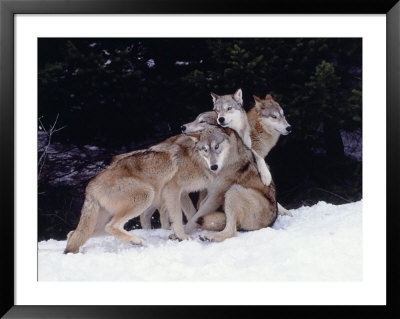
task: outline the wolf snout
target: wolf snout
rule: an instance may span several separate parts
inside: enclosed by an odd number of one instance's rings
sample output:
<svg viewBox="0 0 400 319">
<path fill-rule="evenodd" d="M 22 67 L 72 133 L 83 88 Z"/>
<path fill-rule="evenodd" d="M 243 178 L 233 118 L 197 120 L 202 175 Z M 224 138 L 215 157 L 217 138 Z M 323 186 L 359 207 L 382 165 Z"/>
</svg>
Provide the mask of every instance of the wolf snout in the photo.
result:
<svg viewBox="0 0 400 319">
<path fill-rule="evenodd" d="M 224 117 L 220 117 L 219 119 L 218 117 L 218 121 L 221 125 L 222 124 L 225 122 L 225 118 Z"/>
<path fill-rule="evenodd" d="M 286 127 L 286 131 L 289 133 L 293 132 L 292 131 L 292 127 L 290 125 Z"/>
<path fill-rule="evenodd" d="M 184 132 L 186 131 L 186 126 L 184 125 L 181 126 L 181 131 Z"/>
<path fill-rule="evenodd" d="M 218 169 L 218 165 L 216 164 L 214 164 L 210 166 L 210 169 L 214 171 Z"/>
</svg>

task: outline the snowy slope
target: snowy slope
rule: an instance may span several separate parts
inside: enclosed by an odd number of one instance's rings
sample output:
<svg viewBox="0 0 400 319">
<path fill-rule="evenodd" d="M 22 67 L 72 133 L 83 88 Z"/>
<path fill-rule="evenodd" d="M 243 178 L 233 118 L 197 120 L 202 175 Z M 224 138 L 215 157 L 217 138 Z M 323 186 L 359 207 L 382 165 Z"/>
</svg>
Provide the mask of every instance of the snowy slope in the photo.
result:
<svg viewBox="0 0 400 319">
<path fill-rule="evenodd" d="M 362 281 L 362 201 L 354 203 L 337 206 L 321 202 L 311 207 L 302 207 L 292 211 L 293 217 L 279 216 L 273 227 L 251 232 L 240 232 L 237 237 L 229 239 L 221 243 L 213 243 L 203 242 L 198 239 L 198 233 L 194 234 L 193 240 L 180 242 L 168 240 L 169 231 L 160 229 L 152 230 L 133 230 L 133 232 L 146 239 L 149 244 L 145 247 L 137 247 L 126 244 L 113 237 L 92 238 L 82 248 L 81 253 L 64 255 L 65 241 L 47 240 L 38 243 L 38 264 L 39 280 L 50 281 L 56 280 L 131 281 L 200 281 L 205 280 L 214 281 Z"/>
</svg>

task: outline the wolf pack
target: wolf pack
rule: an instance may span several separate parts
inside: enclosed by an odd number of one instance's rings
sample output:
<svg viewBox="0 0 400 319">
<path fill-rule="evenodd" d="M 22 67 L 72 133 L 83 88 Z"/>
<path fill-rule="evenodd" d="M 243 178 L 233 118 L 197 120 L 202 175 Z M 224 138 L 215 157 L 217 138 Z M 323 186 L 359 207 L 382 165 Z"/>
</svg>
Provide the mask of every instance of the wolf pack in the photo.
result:
<svg viewBox="0 0 400 319">
<path fill-rule="evenodd" d="M 148 148 L 114 156 L 109 166 L 90 180 L 86 188 L 80 219 L 77 228 L 67 234 L 67 244 L 64 253 L 77 253 L 88 239 L 95 236 L 112 235 L 125 242 L 137 245 L 146 245 L 146 240 L 124 229 L 124 225 L 131 219 L 140 216 L 141 228 L 150 229 L 152 215 L 159 210 L 161 227 L 165 229 L 173 229 L 169 239 L 182 240 L 190 239 L 194 232 L 200 231 L 200 240 L 218 242 L 236 236 L 237 231 L 252 231 L 271 226 L 279 215 L 290 215 L 290 213 L 276 201 L 276 188 L 269 169 L 264 159 L 276 144 L 280 136 L 289 134 L 292 130 L 279 103 L 268 93 L 263 99 L 253 95 L 255 104 L 247 113 L 243 106 L 242 90 L 238 89 L 235 93 L 220 96 L 212 92 L 213 110 L 199 114 L 193 122 L 182 125 L 182 134 L 171 137 L 162 142 Z M 189 194 L 198 191 L 198 199 L 195 204 Z"/>
</svg>

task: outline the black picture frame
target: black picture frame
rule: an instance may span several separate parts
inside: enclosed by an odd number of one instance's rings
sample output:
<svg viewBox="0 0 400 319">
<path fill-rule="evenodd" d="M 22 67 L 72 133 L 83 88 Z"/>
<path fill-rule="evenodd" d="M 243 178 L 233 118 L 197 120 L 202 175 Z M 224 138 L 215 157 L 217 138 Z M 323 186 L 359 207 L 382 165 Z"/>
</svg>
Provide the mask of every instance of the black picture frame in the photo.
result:
<svg viewBox="0 0 400 319">
<path fill-rule="evenodd" d="M 161 0 L 56 0 L 48 1 L 30 0 L 0 0 L 0 145 L 1 217 L 3 228 L 1 232 L 1 303 L 0 314 L 7 318 L 121 318 L 134 317 L 138 318 L 159 317 L 218 317 L 230 315 L 241 316 L 253 316 L 259 312 L 267 316 L 283 316 L 292 315 L 299 318 L 322 315 L 331 318 L 344 318 L 367 315 L 376 318 L 392 318 L 400 316 L 397 289 L 399 278 L 398 248 L 395 244 L 400 242 L 397 229 L 399 206 L 396 200 L 398 193 L 396 184 L 399 180 L 399 171 L 397 167 L 400 160 L 398 136 L 400 136 L 400 83 L 399 78 L 400 66 L 399 62 L 400 52 L 400 3 L 396 0 L 387 1 L 377 0 L 348 0 L 302 1 L 288 0 L 256 2 L 252 0 L 224 2 L 209 1 Z M 147 14 L 222 14 L 236 13 L 247 14 L 301 14 L 305 13 L 326 14 L 386 14 L 387 22 L 387 102 L 386 106 L 387 116 L 387 171 L 387 200 L 386 204 L 387 230 L 387 306 L 269 306 L 238 307 L 208 306 L 181 306 L 177 307 L 165 306 L 16 306 L 14 302 L 14 126 L 14 15 L 19 14 L 40 14 Z"/>
</svg>

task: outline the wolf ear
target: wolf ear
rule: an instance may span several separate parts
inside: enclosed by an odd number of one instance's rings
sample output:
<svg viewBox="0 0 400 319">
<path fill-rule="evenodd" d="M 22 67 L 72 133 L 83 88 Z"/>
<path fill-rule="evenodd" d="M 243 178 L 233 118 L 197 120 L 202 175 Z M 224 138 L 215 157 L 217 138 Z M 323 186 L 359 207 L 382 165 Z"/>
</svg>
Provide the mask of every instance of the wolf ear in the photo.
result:
<svg viewBox="0 0 400 319">
<path fill-rule="evenodd" d="M 273 99 L 271 95 L 269 94 L 268 93 L 265 97 L 266 100 L 272 100 Z"/>
<path fill-rule="evenodd" d="M 192 138 L 195 142 L 198 142 L 200 139 L 200 132 L 189 132 L 191 133 L 187 133 L 186 136 L 188 136 Z"/>
<path fill-rule="evenodd" d="M 253 94 L 254 101 L 255 99 L 255 104 L 256 108 L 260 110 L 262 105 L 262 100 L 258 97 L 254 95 Z"/>
<path fill-rule="evenodd" d="M 214 104 L 219 97 L 218 95 L 212 92 L 209 93 L 211 94 L 213 101 Z"/>
<path fill-rule="evenodd" d="M 243 104 L 242 93 L 242 91 L 240 87 L 233 95 L 233 99 L 241 105 Z"/>
</svg>

